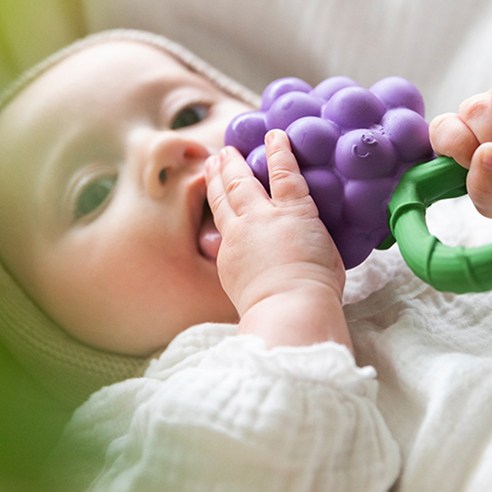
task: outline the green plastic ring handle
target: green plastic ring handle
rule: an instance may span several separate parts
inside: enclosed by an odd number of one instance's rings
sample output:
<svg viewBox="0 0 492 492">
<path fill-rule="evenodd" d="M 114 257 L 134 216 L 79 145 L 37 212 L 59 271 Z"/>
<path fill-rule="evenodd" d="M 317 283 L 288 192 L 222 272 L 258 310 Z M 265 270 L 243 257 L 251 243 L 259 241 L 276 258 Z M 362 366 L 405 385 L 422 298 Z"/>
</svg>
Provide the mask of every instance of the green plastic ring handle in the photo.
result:
<svg viewBox="0 0 492 492">
<path fill-rule="evenodd" d="M 445 157 L 439 157 L 431 161 L 417 165 L 406 172 L 402 177 L 393 194 L 388 206 L 390 230 L 400 249 L 402 255 L 408 265 L 417 276 L 438 290 L 458 293 L 473 292 L 480 292 L 492 289 L 492 245 L 467 248 L 459 246 L 446 246 L 430 233 L 425 220 L 426 209 L 438 200 L 460 196 L 466 194 L 466 179 L 467 171 L 452 159 Z"/>
</svg>

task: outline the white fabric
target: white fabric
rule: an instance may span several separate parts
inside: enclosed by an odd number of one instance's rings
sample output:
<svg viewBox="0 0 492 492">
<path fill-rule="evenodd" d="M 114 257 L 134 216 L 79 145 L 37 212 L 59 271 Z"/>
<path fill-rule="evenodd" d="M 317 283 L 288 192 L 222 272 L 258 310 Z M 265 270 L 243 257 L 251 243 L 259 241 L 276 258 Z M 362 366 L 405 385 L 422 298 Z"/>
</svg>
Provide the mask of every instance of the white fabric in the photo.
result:
<svg viewBox="0 0 492 492">
<path fill-rule="evenodd" d="M 201 325 L 182 333 L 162 356 L 151 365 L 143 378 L 133 379 L 102 389 L 79 409 L 58 452 L 66 461 L 57 478 L 69 477 L 70 490 L 75 490 L 76 477 L 96 491 L 251 491 L 385 491 L 396 480 L 395 492 L 455 491 L 482 492 L 492 485 L 492 317 L 490 293 L 456 296 L 437 292 L 416 278 L 405 266 L 396 248 L 386 252 L 375 252 L 367 262 L 349 273 L 346 295 L 346 310 L 356 349 L 358 369 L 345 348 L 332 343 L 303 348 L 280 348 L 268 353 L 256 337 L 237 337 L 231 325 Z M 444 240 L 474 244 L 492 241 L 492 225 L 473 211 L 466 198 L 437 205 L 428 216 L 432 229 Z M 90 449 L 90 460 L 84 461 L 79 449 Z M 372 367 L 379 373 L 377 384 Z"/>
<path fill-rule="evenodd" d="M 401 75 L 413 81 L 424 94 L 429 118 L 440 112 L 453 111 L 464 98 L 492 87 L 492 1 L 476 0 L 471 3 L 457 0 L 308 0 L 247 0 L 216 0 L 212 2 L 195 0 L 84 0 L 88 29 L 99 30 L 111 27 L 135 27 L 160 32 L 183 43 L 218 67 L 256 91 L 261 91 L 270 80 L 286 75 L 297 75 L 314 84 L 331 75 L 348 75 L 367 86 L 388 75 Z"/>
<path fill-rule="evenodd" d="M 359 364 L 371 364 L 377 371 L 380 384 L 378 407 L 394 438 L 399 442 L 402 455 L 402 471 L 395 492 L 457 491 L 476 492 L 489 490 L 492 483 L 492 412 L 489 405 L 492 398 L 492 293 L 460 295 L 437 292 L 414 277 L 404 264 L 397 250 L 387 253 L 376 253 L 371 260 L 352 273 L 346 295 L 352 302 L 345 310 L 351 327 Z M 467 198 L 439 205 L 428 218 L 435 233 L 449 244 L 475 245 L 492 242 L 492 224 L 474 211 Z M 368 291 L 368 282 L 384 286 L 357 303 L 358 298 Z"/>
<path fill-rule="evenodd" d="M 358 369 L 348 351 L 342 346 L 330 343 L 298 349 L 266 350 L 259 338 L 235 336 L 235 327 L 228 325 L 202 325 L 190 329 L 177 338 L 160 359 L 154 361 L 143 378 L 130 380 L 101 390 L 76 414 L 72 427 L 74 441 L 69 441 L 68 448 L 80 449 L 82 443 L 102 443 L 107 452 L 104 458 L 95 461 L 89 477 L 98 475 L 90 490 L 105 492 L 144 491 L 248 491 L 308 492 L 332 490 L 357 491 L 380 491 L 390 486 L 399 468 L 399 452 L 375 406 L 376 384 L 372 368 Z M 63 472 L 69 472 L 71 488 L 78 482 L 66 464 Z M 76 453 L 74 461 L 80 467 L 80 457 Z"/>
</svg>

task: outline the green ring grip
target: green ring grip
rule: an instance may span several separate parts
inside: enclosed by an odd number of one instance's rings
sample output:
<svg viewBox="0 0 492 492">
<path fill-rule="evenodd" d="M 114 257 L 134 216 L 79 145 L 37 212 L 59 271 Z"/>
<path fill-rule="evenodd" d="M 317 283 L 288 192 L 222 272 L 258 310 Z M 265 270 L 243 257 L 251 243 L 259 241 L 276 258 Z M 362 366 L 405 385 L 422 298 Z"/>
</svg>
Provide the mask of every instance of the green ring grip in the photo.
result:
<svg viewBox="0 0 492 492">
<path fill-rule="evenodd" d="M 408 265 L 417 276 L 438 290 L 458 293 L 473 292 L 480 292 L 492 289 L 492 245 L 467 248 L 445 245 L 430 233 L 425 220 L 426 209 L 438 200 L 460 196 L 466 194 L 466 180 L 467 170 L 450 158 L 440 156 L 432 161 L 417 165 L 406 172 L 402 177 L 393 194 L 388 206 L 390 230 L 400 249 L 402 255 Z"/>
</svg>

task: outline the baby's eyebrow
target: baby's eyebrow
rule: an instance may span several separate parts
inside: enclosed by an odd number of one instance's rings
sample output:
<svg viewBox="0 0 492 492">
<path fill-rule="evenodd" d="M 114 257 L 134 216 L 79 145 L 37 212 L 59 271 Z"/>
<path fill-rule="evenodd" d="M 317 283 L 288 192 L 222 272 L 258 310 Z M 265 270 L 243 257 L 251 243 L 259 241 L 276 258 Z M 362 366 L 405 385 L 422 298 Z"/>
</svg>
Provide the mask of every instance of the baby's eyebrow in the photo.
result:
<svg viewBox="0 0 492 492">
<path fill-rule="evenodd" d="M 187 85 L 191 87 L 197 87 L 204 88 L 210 83 L 197 73 L 191 71 L 184 66 L 182 71 L 174 73 L 166 71 L 160 70 L 159 71 L 139 80 L 139 81 L 135 88 L 135 91 L 150 94 L 154 93 L 156 96 L 160 95 L 164 92 L 168 92 L 177 88 L 183 87 Z"/>
<path fill-rule="evenodd" d="M 157 73 L 140 80 L 134 89 L 135 94 L 143 94 L 159 96 L 164 92 L 167 92 L 183 84 L 182 78 L 177 75 L 173 78 L 166 73 Z"/>
</svg>

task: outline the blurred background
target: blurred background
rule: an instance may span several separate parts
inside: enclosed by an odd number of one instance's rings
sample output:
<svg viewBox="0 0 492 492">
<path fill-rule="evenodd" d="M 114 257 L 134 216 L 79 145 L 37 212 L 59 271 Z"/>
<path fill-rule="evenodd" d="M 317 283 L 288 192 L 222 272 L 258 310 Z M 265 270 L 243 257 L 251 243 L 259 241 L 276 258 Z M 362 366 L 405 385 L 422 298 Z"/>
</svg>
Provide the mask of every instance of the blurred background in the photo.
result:
<svg viewBox="0 0 492 492">
<path fill-rule="evenodd" d="M 56 49 L 89 32 L 121 27 L 144 29 L 166 35 L 182 43 L 258 93 L 273 79 L 287 75 L 296 75 L 314 84 L 331 75 L 346 75 L 367 86 L 388 75 L 401 75 L 413 81 L 425 95 L 429 118 L 440 112 L 453 110 L 465 96 L 489 89 L 492 84 L 492 3 L 488 0 L 476 0 L 468 4 L 455 0 L 377 0 L 370 2 L 363 0 L 251 0 L 244 2 L 237 0 L 216 0 L 209 2 L 197 0 L 42 0 L 35 2 L 27 0 L 0 0 L 0 82 L 3 86 L 20 72 Z"/>
</svg>

